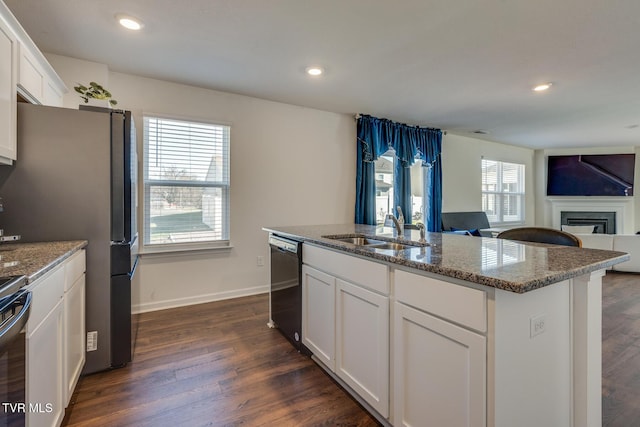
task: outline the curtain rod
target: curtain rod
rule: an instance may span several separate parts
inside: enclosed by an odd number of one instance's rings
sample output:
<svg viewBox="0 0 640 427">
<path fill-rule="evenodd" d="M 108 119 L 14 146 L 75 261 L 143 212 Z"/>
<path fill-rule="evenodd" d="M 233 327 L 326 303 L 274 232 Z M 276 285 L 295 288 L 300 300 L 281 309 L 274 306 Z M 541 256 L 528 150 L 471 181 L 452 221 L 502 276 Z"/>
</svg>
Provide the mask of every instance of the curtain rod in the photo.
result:
<svg viewBox="0 0 640 427">
<path fill-rule="evenodd" d="M 355 120 L 357 121 L 361 116 L 361 114 L 360 113 L 356 113 L 354 117 Z M 443 135 L 447 135 L 447 131 L 445 130 L 441 130 L 443 134 Z M 410 126 L 419 127 L 421 126 L 410 125 Z M 384 119 L 387 120 L 389 119 Z"/>
</svg>

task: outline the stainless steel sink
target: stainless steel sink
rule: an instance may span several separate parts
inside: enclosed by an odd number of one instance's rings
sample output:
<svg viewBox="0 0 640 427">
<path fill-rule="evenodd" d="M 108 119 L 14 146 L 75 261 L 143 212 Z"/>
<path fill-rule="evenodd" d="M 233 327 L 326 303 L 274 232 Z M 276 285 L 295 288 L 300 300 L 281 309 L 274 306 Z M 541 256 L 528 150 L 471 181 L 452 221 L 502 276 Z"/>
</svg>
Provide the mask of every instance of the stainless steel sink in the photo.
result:
<svg viewBox="0 0 640 427">
<path fill-rule="evenodd" d="M 332 235 L 328 236 L 322 236 L 325 238 L 351 244 L 365 248 L 371 249 L 390 250 L 398 251 L 412 248 L 429 246 L 429 243 L 421 243 L 410 241 L 396 241 L 375 239 L 362 235 Z"/>
<path fill-rule="evenodd" d="M 358 246 L 373 245 L 381 244 L 386 243 L 385 241 L 367 238 L 368 237 L 363 237 L 357 236 L 359 237 L 352 237 L 340 238 L 332 239 L 339 241 L 353 244 Z"/>
</svg>

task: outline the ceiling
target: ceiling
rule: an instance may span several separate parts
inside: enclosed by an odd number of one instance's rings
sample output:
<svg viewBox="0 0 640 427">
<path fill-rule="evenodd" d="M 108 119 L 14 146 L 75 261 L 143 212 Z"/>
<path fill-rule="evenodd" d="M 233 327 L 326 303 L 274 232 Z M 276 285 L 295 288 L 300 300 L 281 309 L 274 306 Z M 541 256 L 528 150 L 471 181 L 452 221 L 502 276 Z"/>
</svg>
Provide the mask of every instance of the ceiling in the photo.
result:
<svg viewBox="0 0 640 427">
<path fill-rule="evenodd" d="M 109 70 L 139 75 L 341 113 L 363 113 L 416 125 L 435 127 L 457 134 L 534 148 L 628 146 L 640 145 L 640 0 L 392 0 L 185 0 L 4 0 L 42 51 L 108 64 Z M 114 17 L 118 13 L 128 13 L 143 20 L 144 29 L 136 34 L 118 26 Z M 326 71 L 322 77 L 311 78 L 303 72 L 309 65 L 321 65 Z M 532 92 L 533 85 L 552 81 L 552 89 L 543 93 Z"/>
</svg>

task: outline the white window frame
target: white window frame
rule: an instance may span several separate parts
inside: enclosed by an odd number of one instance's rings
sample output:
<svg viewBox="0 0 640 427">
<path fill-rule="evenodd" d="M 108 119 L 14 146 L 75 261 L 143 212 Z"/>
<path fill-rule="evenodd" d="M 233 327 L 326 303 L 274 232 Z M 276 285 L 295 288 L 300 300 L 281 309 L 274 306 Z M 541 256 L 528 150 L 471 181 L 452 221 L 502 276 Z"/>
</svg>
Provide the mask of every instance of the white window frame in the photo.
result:
<svg viewBox="0 0 640 427">
<path fill-rule="evenodd" d="M 151 113 L 143 113 L 144 128 L 143 133 L 143 208 L 142 253 L 146 254 L 191 251 L 215 249 L 231 249 L 230 234 L 230 153 L 231 127 L 230 123 L 207 121 L 177 116 L 173 116 Z M 149 139 L 147 133 L 147 119 L 167 120 L 181 122 L 226 127 L 226 136 L 223 149 L 226 160 L 224 177 L 222 181 L 177 180 L 149 179 Z M 222 234 L 222 239 L 174 243 L 150 243 L 151 186 L 167 186 L 213 188 L 221 188 L 223 197 Z"/>
<path fill-rule="evenodd" d="M 525 164 L 487 159 L 482 158 L 481 163 L 481 183 L 482 187 L 481 194 L 482 209 L 487 213 L 488 220 L 492 226 L 501 225 L 520 225 L 525 223 L 525 188 Z M 508 191 L 504 189 L 504 165 L 514 165 L 518 167 L 518 191 Z M 485 190 L 484 185 L 486 181 L 484 162 L 491 162 L 496 163 L 497 183 L 498 190 L 494 191 Z M 507 196 L 515 196 L 519 206 L 518 211 L 518 219 L 514 220 L 504 220 L 503 200 Z M 494 196 L 496 199 L 496 211 L 495 215 L 488 214 L 487 203 L 488 196 Z"/>
</svg>

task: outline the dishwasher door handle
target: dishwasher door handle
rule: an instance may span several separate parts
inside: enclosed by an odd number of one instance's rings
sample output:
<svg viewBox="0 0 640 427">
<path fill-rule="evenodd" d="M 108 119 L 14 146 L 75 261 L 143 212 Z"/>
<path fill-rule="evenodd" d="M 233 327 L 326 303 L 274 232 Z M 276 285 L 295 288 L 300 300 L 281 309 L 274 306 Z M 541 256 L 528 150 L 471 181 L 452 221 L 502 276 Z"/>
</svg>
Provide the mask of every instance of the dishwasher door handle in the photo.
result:
<svg viewBox="0 0 640 427">
<path fill-rule="evenodd" d="M 22 303 L 22 307 L 18 314 L 16 314 L 1 327 L 0 332 L 0 354 L 5 346 L 18 336 L 26 324 L 31 307 L 32 293 L 26 290 L 22 290 L 10 297 L 7 297 L 7 301 L 3 304 L 2 311 L 2 315 L 14 310 L 14 305 L 23 297 L 25 301 Z"/>
</svg>

